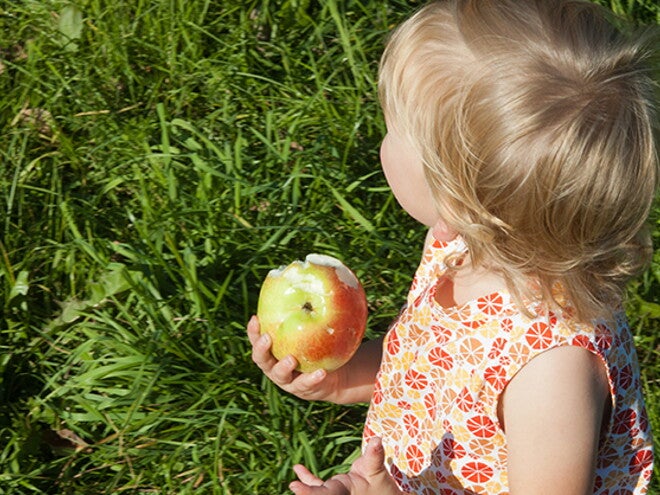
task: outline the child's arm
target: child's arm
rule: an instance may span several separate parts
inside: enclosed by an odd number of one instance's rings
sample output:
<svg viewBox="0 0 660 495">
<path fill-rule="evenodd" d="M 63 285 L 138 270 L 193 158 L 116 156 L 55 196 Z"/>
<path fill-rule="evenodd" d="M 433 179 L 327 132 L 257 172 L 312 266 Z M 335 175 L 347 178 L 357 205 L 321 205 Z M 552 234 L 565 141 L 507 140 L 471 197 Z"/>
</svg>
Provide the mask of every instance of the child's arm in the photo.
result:
<svg viewBox="0 0 660 495">
<path fill-rule="evenodd" d="M 506 434 L 508 453 L 508 481 L 511 495 L 534 495 L 556 493 L 567 495 L 584 495 L 593 493 L 595 464 L 602 422 L 608 422 L 609 387 L 604 367 L 599 358 L 587 350 L 575 347 L 561 347 L 546 352 L 533 359 L 511 381 L 500 400 L 500 417 Z"/>
<path fill-rule="evenodd" d="M 382 348 L 382 338 L 364 342 L 353 357 L 347 364 L 335 371 L 329 372 L 322 370 L 311 373 L 301 373 L 294 370 L 298 364 L 292 355 L 278 361 L 270 351 L 272 343 L 269 337 L 260 335 L 258 319 L 254 316 L 249 322 L 247 328 L 250 341 L 253 347 L 252 352 L 252 359 L 270 380 L 284 390 L 306 400 L 320 400 L 343 404 L 347 404 L 359 402 L 370 402 L 376 377 L 380 364 Z"/>
</svg>

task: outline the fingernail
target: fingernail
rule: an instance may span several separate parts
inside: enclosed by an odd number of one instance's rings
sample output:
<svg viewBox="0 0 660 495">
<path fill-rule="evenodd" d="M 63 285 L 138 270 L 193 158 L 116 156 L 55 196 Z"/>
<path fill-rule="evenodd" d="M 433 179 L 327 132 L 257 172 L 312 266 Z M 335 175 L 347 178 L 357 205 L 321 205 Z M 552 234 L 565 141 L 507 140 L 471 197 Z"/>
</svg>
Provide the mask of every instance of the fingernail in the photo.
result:
<svg viewBox="0 0 660 495">
<path fill-rule="evenodd" d="M 320 369 L 313 372 L 313 378 L 319 380 L 323 378 L 325 374 L 325 371 L 322 369 Z"/>
<path fill-rule="evenodd" d="M 270 344 L 271 339 L 269 334 L 265 333 L 260 337 L 259 342 L 262 345 L 266 345 Z"/>
</svg>

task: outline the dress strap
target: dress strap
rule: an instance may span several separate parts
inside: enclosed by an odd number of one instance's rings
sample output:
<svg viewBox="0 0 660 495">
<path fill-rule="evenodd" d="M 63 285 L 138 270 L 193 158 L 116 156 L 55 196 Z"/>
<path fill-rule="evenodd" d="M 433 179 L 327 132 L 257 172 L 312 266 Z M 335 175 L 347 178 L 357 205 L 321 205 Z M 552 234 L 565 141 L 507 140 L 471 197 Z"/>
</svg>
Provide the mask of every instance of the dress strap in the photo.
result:
<svg viewBox="0 0 660 495">
<path fill-rule="evenodd" d="M 454 240 L 446 242 L 435 240 L 429 243 L 423 254 L 422 259 L 416 271 L 411 287 L 408 298 L 408 302 L 414 301 L 429 285 L 434 285 L 437 281 L 447 270 L 447 264 L 451 259 L 460 258 L 467 252 L 467 246 L 461 236 L 457 236 Z"/>
</svg>

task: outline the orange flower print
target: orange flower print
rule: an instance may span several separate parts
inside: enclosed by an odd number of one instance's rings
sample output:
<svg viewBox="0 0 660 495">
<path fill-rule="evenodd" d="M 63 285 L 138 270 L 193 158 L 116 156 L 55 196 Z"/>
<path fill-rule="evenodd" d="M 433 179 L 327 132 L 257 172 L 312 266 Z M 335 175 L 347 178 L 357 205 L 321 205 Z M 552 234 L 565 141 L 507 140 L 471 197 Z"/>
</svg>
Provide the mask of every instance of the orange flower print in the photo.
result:
<svg viewBox="0 0 660 495">
<path fill-rule="evenodd" d="M 609 466 L 614 464 L 615 461 L 621 457 L 621 456 L 617 449 L 610 447 L 605 447 L 607 448 L 601 449 L 598 460 L 598 468 L 605 468 Z"/>
<path fill-rule="evenodd" d="M 504 366 L 508 366 L 510 365 L 512 361 L 509 355 L 503 355 L 501 357 L 500 355 L 499 363 Z"/>
<path fill-rule="evenodd" d="M 467 428 L 475 437 L 480 438 L 489 438 L 493 436 L 497 433 L 497 427 L 493 421 L 487 416 L 483 415 L 479 415 L 471 418 L 467 420 Z"/>
<path fill-rule="evenodd" d="M 445 408 L 454 403 L 456 399 L 457 393 L 453 388 L 448 388 L 443 391 L 439 397 L 439 403 L 445 405 Z M 442 411 L 444 412 L 443 417 L 446 415 L 446 411 Z"/>
<path fill-rule="evenodd" d="M 500 337 L 495 339 L 494 340 L 488 356 L 490 359 L 494 359 L 498 357 L 502 352 L 508 341 L 504 338 Z"/>
<path fill-rule="evenodd" d="M 434 347 L 430 352 L 428 358 L 431 364 L 445 370 L 450 370 L 453 365 L 453 359 L 451 355 L 445 351 L 440 347 Z"/>
<path fill-rule="evenodd" d="M 613 421 L 612 431 L 616 434 L 627 434 L 634 425 L 637 419 L 637 413 L 633 409 L 629 408 L 621 411 L 614 416 Z"/>
<path fill-rule="evenodd" d="M 399 338 L 397 332 L 394 330 L 389 333 L 387 340 L 387 352 L 392 355 L 398 354 L 400 347 Z"/>
<path fill-rule="evenodd" d="M 382 424 L 381 435 L 386 432 L 396 442 L 400 442 L 403 436 L 401 431 L 399 427 L 399 421 L 392 419 L 383 419 Z"/>
<path fill-rule="evenodd" d="M 421 390 L 425 389 L 428 385 L 428 380 L 425 374 L 419 372 L 413 369 L 409 369 L 405 375 L 405 379 L 406 385 L 415 390 Z"/>
<path fill-rule="evenodd" d="M 414 445 L 410 445 L 406 450 L 406 458 L 408 466 L 413 474 L 419 474 L 423 470 L 424 464 L 424 454 L 418 446 Z"/>
<path fill-rule="evenodd" d="M 453 335 L 452 330 L 441 325 L 432 325 L 431 330 L 434 336 L 437 343 L 442 344 L 446 343 Z"/>
<path fill-rule="evenodd" d="M 473 365 L 479 362 L 483 359 L 484 347 L 482 343 L 479 339 L 470 337 L 464 340 L 461 345 L 459 351 L 465 361 L 470 364 Z"/>
<path fill-rule="evenodd" d="M 649 449 L 645 449 L 637 452 L 633 457 L 630 462 L 629 470 L 631 474 L 637 474 L 643 471 L 648 469 L 652 466 L 653 460 L 653 452 Z"/>
<path fill-rule="evenodd" d="M 445 458 L 452 459 L 458 459 L 462 458 L 466 455 L 466 451 L 464 447 L 451 437 L 447 437 L 442 440 L 442 451 Z"/>
<path fill-rule="evenodd" d="M 633 373 L 632 367 L 628 363 L 619 371 L 618 376 L 619 386 L 623 389 L 628 389 L 633 383 L 634 378 Z"/>
<path fill-rule="evenodd" d="M 493 469 L 486 463 L 474 461 L 466 463 L 461 470 L 462 476 L 474 484 L 481 484 L 490 480 L 493 475 Z"/>
<path fill-rule="evenodd" d="M 401 470 L 400 470 L 396 464 L 392 464 L 390 467 L 390 474 L 395 481 L 396 481 L 399 486 L 403 487 L 404 477 L 404 476 Z"/>
<path fill-rule="evenodd" d="M 509 356 L 511 361 L 515 363 L 524 363 L 527 359 L 530 354 L 530 347 L 525 344 L 521 342 L 517 342 L 511 346 L 509 350 Z"/>
<path fill-rule="evenodd" d="M 403 418 L 403 422 L 407 432 L 410 437 L 414 437 L 418 436 L 419 432 L 419 421 L 417 417 L 411 414 L 405 414 Z"/>
<path fill-rule="evenodd" d="M 380 381 L 377 381 L 374 388 L 374 394 L 373 392 L 372 402 L 376 405 L 380 404 L 381 403 L 383 399 L 383 395 Z"/>
<path fill-rule="evenodd" d="M 465 306 L 460 308 L 455 311 L 450 311 L 447 315 L 453 322 L 457 322 L 470 324 L 473 320 L 472 315 L 472 311 L 469 304 Z"/>
<path fill-rule="evenodd" d="M 408 327 L 408 333 L 407 337 L 413 342 L 418 343 L 422 343 L 426 337 L 426 330 L 422 326 L 423 323 L 410 322 L 412 323 Z"/>
<path fill-rule="evenodd" d="M 464 319 L 460 322 L 463 327 L 465 327 L 474 330 L 476 330 L 483 326 L 486 321 L 487 320 L 485 320 Z"/>
<path fill-rule="evenodd" d="M 475 398 L 467 387 L 463 387 L 463 388 L 456 399 L 456 404 L 459 409 L 464 412 L 468 412 L 471 411 L 475 404 Z"/>
<path fill-rule="evenodd" d="M 392 373 L 389 383 L 387 385 L 387 389 L 391 396 L 396 399 L 400 399 L 404 395 L 403 378 L 401 372 L 397 371 L 397 372 Z"/>
<path fill-rule="evenodd" d="M 475 438 L 469 442 L 468 446 L 470 451 L 472 455 L 478 458 L 485 458 L 490 455 L 495 447 L 493 443 L 486 439 Z"/>
<path fill-rule="evenodd" d="M 572 345 L 584 348 L 590 351 L 595 352 L 596 348 L 592 341 L 591 341 L 587 335 L 578 335 L 572 340 Z"/>
<path fill-rule="evenodd" d="M 604 325 L 597 325 L 595 331 L 596 329 L 596 346 L 602 351 L 606 351 L 611 347 L 613 339 L 612 340 L 612 335 L 608 327 Z"/>
<path fill-rule="evenodd" d="M 370 439 L 377 435 L 375 433 L 370 427 L 369 424 L 365 424 L 363 431 L 363 436 L 364 440 L 368 443 Z"/>
<path fill-rule="evenodd" d="M 501 294 L 497 293 L 496 293 L 477 299 L 477 305 L 480 311 L 481 311 L 485 314 L 490 316 L 499 314 L 502 311 L 504 302 Z"/>
<path fill-rule="evenodd" d="M 536 322 L 531 325 L 526 334 L 526 340 L 532 349 L 541 350 L 548 348 L 552 343 L 553 337 L 551 328 L 544 322 Z"/>
<path fill-rule="evenodd" d="M 513 321 L 509 318 L 504 318 L 500 320 L 500 327 L 504 332 L 509 333 L 513 328 Z"/>
<path fill-rule="evenodd" d="M 504 367 L 500 365 L 496 365 L 487 368 L 484 373 L 484 377 L 487 383 L 489 383 L 495 390 L 499 391 L 503 390 L 507 383 L 506 371 Z"/>
<path fill-rule="evenodd" d="M 437 414 L 437 400 L 433 394 L 428 394 L 424 396 L 424 403 L 430 418 L 433 422 L 436 418 Z"/>
</svg>

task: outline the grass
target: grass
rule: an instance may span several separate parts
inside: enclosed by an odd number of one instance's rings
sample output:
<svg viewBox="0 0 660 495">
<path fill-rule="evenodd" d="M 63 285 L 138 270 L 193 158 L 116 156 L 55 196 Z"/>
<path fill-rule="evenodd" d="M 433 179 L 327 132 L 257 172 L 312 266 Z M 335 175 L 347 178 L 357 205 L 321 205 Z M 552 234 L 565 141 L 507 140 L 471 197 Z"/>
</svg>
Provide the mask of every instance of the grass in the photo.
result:
<svg viewBox="0 0 660 495">
<path fill-rule="evenodd" d="M 244 325 L 255 309 L 259 285 L 268 269 L 316 250 L 346 259 L 366 285 L 371 310 L 369 337 L 381 334 L 398 311 L 419 256 L 424 232 L 397 207 L 378 169 L 378 146 L 384 130 L 375 95 L 376 66 L 386 32 L 421 2 L 397 0 L 247 0 L 242 2 L 191 0 L 78 1 L 28 0 L 0 6 L 0 196 L 0 487 L 0 494 L 159 493 L 282 493 L 292 476 L 291 465 L 303 461 L 325 476 L 343 468 L 357 455 L 365 406 L 344 407 L 302 402 L 275 389 L 251 363 Z M 655 264 L 630 287 L 629 313 L 635 330 L 654 431 L 660 432 L 660 251 L 656 248 Z M 615 11 L 644 23 L 658 23 L 660 11 L 653 1 L 611 1 Z M 652 493 L 660 493 L 657 474 Z"/>
</svg>

